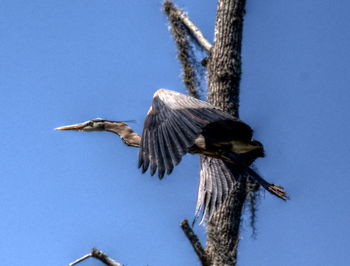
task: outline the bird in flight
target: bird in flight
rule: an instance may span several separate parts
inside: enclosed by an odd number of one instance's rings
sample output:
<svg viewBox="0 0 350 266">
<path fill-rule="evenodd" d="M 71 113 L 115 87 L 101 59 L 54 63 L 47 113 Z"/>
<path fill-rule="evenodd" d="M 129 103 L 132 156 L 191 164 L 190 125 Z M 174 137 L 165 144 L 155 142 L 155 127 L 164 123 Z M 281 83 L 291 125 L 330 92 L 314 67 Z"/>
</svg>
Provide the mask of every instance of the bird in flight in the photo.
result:
<svg viewBox="0 0 350 266">
<path fill-rule="evenodd" d="M 257 158 L 264 157 L 264 149 L 262 144 L 253 138 L 253 131 L 250 126 L 233 116 L 208 103 L 175 91 L 160 89 L 154 95 L 152 103 L 145 120 L 142 136 L 138 135 L 124 122 L 107 120 L 98 118 L 83 123 L 55 128 L 59 130 L 100 131 L 109 131 L 118 134 L 125 144 L 135 147 L 139 147 L 138 166 L 144 174 L 149 168 L 151 176 L 157 172 L 160 179 L 166 174 L 170 174 L 186 153 L 205 155 L 210 158 L 220 159 L 226 163 L 234 165 L 236 169 L 241 169 L 271 193 L 284 200 L 288 199 L 288 195 L 284 191 L 282 187 L 269 183 L 249 167 Z M 219 179 L 220 171 L 212 172 L 204 170 L 203 175 L 211 185 L 205 190 L 219 190 L 215 184 L 215 180 L 208 179 Z M 209 209 L 209 205 L 213 205 L 211 196 L 210 203 L 205 203 L 202 196 L 202 205 Z M 227 193 L 228 186 L 220 190 Z M 221 200 L 214 199 L 218 202 L 224 200 L 221 192 Z M 224 186 L 223 182 L 219 182 Z"/>
</svg>

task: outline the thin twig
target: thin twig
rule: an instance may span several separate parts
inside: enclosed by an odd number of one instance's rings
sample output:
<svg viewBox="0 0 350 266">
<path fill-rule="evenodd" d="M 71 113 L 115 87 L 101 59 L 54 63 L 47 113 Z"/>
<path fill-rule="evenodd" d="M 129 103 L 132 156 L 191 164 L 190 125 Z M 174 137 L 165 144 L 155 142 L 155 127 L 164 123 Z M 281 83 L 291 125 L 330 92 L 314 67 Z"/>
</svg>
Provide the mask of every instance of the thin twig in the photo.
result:
<svg viewBox="0 0 350 266">
<path fill-rule="evenodd" d="M 91 257 L 95 258 L 99 260 L 105 264 L 109 266 L 124 266 L 110 258 L 104 253 L 96 248 L 93 248 L 91 252 L 91 253 L 88 254 L 69 264 L 69 266 L 73 266 Z"/>
<path fill-rule="evenodd" d="M 183 220 L 181 223 L 181 227 L 185 234 L 188 239 L 193 247 L 203 266 L 209 266 L 210 264 L 208 257 L 199 240 L 197 236 L 189 225 L 188 220 Z"/>
<path fill-rule="evenodd" d="M 69 264 L 69 266 L 73 266 L 89 258 L 90 257 L 92 257 L 92 254 L 90 253 L 86 255 L 84 255 L 84 256 Z"/>
<path fill-rule="evenodd" d="M 177 16 L 183 23 L 191 33 L 201 47 L 208 53 L 209 53 L 212 47 L 212 44 L 205 38 L 203 34 L 199 29 L 189 18 L 184 12 L 175 6 L 173 4 L 171 1 L 165 1 L 164 4 L 164 8 L 165 12 L 169 14 L 169 12 L 174 12 Z"/>
</svg>

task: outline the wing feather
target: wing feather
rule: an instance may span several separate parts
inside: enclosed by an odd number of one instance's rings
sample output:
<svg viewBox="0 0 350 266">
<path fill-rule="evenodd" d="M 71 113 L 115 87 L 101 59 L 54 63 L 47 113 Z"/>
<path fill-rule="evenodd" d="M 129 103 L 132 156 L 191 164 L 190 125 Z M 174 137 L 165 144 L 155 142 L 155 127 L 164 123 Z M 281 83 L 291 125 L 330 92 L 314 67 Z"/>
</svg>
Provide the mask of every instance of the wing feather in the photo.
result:
<svg viewBox="0 0 350 266">
<path fill-rule="evenodd" d="M 178 141 L 177 137 L 174 133 L 172 129 L 164 127 L 166 133 L 169 138 L 167 140 L 168 146 L 171 150 L 170 154 L 172 158 L 173 164 L 175 166 L 181 161 L 182 155 L 182 149 L 181 142 Z"/>
<path fill-rule="evenodd" d="M 219 159 L 214 158 L 203 155 L 201 157 L 201 163 L 200 178 L 198 194 L 196 208 L 196 212 L 195 219 L 197 219 L 202 212 L 202 217 L 200 223 L 202 223 L 205 221 L 209 221 L 214 213 L 226 199 L 229 194 L 234 188 L 237 181 L 240 177 L 240 172 L 235 170 L 234 165 L 225 162 Z"/>
<path fill-rule="evenodd" d="M 159 170 L 158 169 L 159 178 L 163 178 L 165 172 L 169 173 L 169 171 L 171 172 L 173 168 L 171 155 L 170 154 L 170 150 L 171 148 L 166 145 L 166 140 L 164 134 L 164 125 L 160 125 L 162 126 L 158 129 L 158 139 L 159 147 L 161 152 L 161 156 L 163 160 L 164 168 L 164 172 L 162 172 Z"/>
<path fill-rule="evenodd" d="M 206 171 L 211 169 L 207 169 L 203 168 L 203 173 L 205 180 L 203 180 L 205 184 L 204 192 L 205 194 L 205 206 L 204 215 L 207 216 L 212 216 L 210 215 L 211 209 L 212 209 L 210 203 L 211 205 L 212 199 L 211 201 L 212 195 L 212 186 L 213 180 L 214 179 L 210 178 L 210 171 Z M 202 167 L 201 170 L 202 172 Z"/>
<path fill-rule="evenodd" d="M 149 165 L 149 155 L 148 157 L 149 151 L 149 140 L 148 142 L 150 132 L 148 130 L 144 130 L 142 138 L 143 138 L 148 141 L 145 141 L 143 146 L 141 146 L 140 152 L 140 156 L 138 157 L 142 158 L 142 162 L 140 163 L 139 161 L 139 166 L 140 168 L 142 164 L 142 172 L 144 173 L 147 169 Z"/>
<path fill-rule="evenodd" d="M 176 133 L 178 137 L 179 138 L 177 139 L 183 143 L 183 149 L 184 155 L 187 151 L 187 149 L 191 147 L 194 143 L 194 141 L 196 137 L 194 137 L 190 135 L 190 131 L 185 128 L 185 124 L 176 119 L 173 119 L 171 122 L 173 126 L 173 129 Z"/>
<path fill-rule="evenodd" d="M 212 217 L 213 212 L 217 207 L 218 202 L 219 204 L 220 199 L 220 195 L 221 185 L 220 178 L 212 178 L 212 186 L 211 191 L 212 189 L 212 195 L 211 199 L 209 217 Z M 216 174 L 218 170 L 215 164 L 212 167 L 212 169 Z"/>
<path fill-rule="evenodd" d="M 158 90 L 155 94 L 153 99 L 152 106 L 145 120 L 144 129 L 141 140 L 139 160 L 138 166 L 142 168 L 143 173 L 150 167 L 151 176 L 155 173 L 158 167 L 158 173 L 159 177 L 163 177 L 164 173 L 171 173 L 173 167 L 181 161 L 182 156 L 186 154 L 193 145 L 195 140 L 209 124 L 219 121 L 228 120 L 238 124 L 240 123 L 245 124 L 236 118 L 216 108 L 208 103 L 177 92 L 166 90 Z"/>
<path fill-rule="evenodd" d="M 161 148 L 161 146 L 159 134 L 159 130 L 155 130 L 157 131 L 154 131 L 154 139 L 155 155 L 156 163 L 155 163 L 158 169 L 158 174 L 159 178 L 161 178 L 163 177 L 165 172 L 164 159 Z"/>
<path fill-rule="evenodd" d="M 148 136 L 148 142 L 149 152 L 150 170 L 150 175 L 153 176 L 157 168 L 157 161 L 155 153 L 156 153 L 156 148 L 155 141 L 154 132 L 155 131 L 151 132 L 150 133 Z M 147 154 L 146 155 L 147 157 Z"/>
<path fill-rule="evenodd" d="M 213 208 L 217 209 L 217 205 L 222 202 L 223 190 L 224 190 L 223 179 L 224 179 L 222 175 L 220 175 L 216 177 L 218 178 L 214 178 L 215 182 L 213 182 L 217 192 L 215 200 L 213 206 Z M 212 165 L 214 172 L 219 173 L 219 166 L 216 164 Z"/>
<path fill-rule="evenodd" d="M 179 125 L 176 121 L 176 119 L 173 119 L 168 121 L 167 125 L 169 129 L 169 131 L 172 131 L 174 137 L 177 144 L 178 144 L 177 146 L 178 150 L 182 157 L 187 151 L 187 145 L 190 146 L 186 138 L 179 127 Z"/>
</svg>

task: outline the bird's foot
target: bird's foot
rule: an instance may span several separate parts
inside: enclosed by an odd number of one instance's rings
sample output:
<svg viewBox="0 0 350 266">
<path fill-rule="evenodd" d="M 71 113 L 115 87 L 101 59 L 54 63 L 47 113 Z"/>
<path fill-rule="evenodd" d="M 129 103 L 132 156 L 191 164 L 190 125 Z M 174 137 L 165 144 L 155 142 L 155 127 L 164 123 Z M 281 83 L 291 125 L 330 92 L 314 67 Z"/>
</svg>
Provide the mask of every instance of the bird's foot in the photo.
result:
<svg viewBox="0 0 350 266">
<path fill-rule="evenodd" d="M 283 200 L 285 201 L 289 199 L 289 197 L 286 192 L 285 192 L 283 187 L 278 185 L 272 184 L 270 185 L 268 185 L 266 189 L 271 193 Z"/>
</svg>

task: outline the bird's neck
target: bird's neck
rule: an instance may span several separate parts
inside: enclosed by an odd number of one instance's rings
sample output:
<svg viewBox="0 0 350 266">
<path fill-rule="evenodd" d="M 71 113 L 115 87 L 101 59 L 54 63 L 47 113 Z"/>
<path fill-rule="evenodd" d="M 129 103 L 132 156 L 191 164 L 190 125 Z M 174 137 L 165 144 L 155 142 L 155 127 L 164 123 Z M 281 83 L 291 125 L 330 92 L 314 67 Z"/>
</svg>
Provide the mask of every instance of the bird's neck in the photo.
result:
<svg viewBox="0 0 350 266">
<path fill-rule="evenodd" d="M 104 122 L 104 129 L 107 131 L 112 132 L 119 135 L 120 137 L 124 137 L 128 134 L 131 129 L 130 128 L 127 124 L 120 122 L 111 122 L 108 121 Z"/>
<path fill-rule="evenodd" d="M 128 145 L 137 147 L 139 146 L 141 141 L 141 137 L 130 128 L 126 123 L 122 122 L 112 122 L 106 121 L 104 125 L 106 131 L 112 132 L 120 136 L 121 139 Z"/>
</svg>

